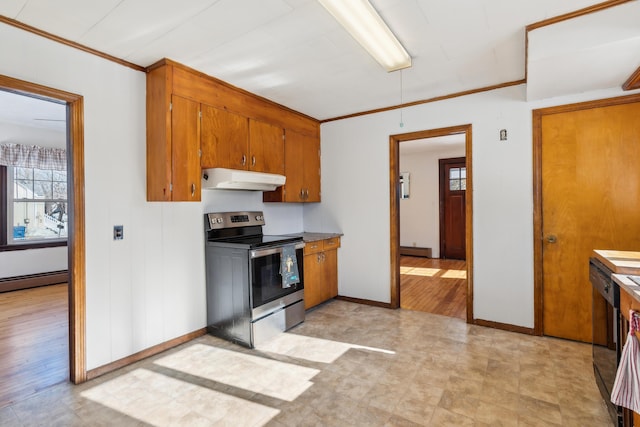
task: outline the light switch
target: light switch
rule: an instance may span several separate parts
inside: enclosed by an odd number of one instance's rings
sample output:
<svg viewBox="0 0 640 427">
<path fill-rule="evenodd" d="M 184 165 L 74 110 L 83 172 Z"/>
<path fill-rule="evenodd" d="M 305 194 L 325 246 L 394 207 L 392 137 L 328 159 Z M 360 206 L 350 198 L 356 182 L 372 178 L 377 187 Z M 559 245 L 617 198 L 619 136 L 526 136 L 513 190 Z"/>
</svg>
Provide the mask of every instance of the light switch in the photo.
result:
<svg viewBox="0 0 640 427">
<path fill-rule="evenodd" d="M 123 233 L 123 226 L 121 225 L 115 225 L 114 227 L 113 236 L 114 240 L 121 240 L 124 238 Z"/>
</svg>

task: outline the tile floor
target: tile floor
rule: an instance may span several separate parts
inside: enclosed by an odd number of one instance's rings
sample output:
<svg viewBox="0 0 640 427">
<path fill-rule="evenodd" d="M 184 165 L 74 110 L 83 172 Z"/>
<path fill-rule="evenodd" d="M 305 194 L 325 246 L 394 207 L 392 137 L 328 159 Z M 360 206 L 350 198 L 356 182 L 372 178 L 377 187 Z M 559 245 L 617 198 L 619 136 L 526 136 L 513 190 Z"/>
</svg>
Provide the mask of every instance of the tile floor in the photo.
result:
<svg viewBox="0 0 640 427">
<path fill-rule="evenodd" d="M 308 313 L 306 322 L 258 349 L 249 350 L 207 335 L 168 351 L 78 386 L 63 383 L 52 387 L 31 398 L 0 409 L 0 426 L 373 426 L 612 426 L 594 381 L 588 345 L 548 338 L 534 337 L 465 324 L 463 320 L 407 310 L 391 310 L 338 301 L 332 301 Z"/>
</svg>

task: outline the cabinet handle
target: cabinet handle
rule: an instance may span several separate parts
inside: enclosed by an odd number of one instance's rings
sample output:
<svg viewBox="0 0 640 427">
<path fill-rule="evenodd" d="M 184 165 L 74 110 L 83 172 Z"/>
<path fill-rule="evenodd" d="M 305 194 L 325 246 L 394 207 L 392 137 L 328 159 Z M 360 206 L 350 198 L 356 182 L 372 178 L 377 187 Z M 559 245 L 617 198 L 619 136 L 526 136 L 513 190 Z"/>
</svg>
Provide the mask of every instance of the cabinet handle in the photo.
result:
<svg viewBox="0 0 640 427">
<path fill-rule="evenodd" d="M 322 261 L 324 262 L 326 259 L 326 255 L 323 251 L 322 253 Z"/>
<path fill-rule="evenodd" d="M 322 258 L 321 255 L 323 254 L 319 253 L 317 255 L 317 262 L 318 264 L 322 262 Z"/>
<path fill-rule="evenodd" d="M 193 184 L 192 182 L 191 189 L 191 196 L 193 197 L 195 194 L 196 187 L 194 182 Z"/>
<path fill-rule="evenodd" d="M 242 158 L 242 166 L 245 166 L 246 164 L 246 155 L 243 155 Z"/>
<path fill-rule="evenodd" d="M 252 166 L 255 166 L 256 164 L 256 157 L 254 156 L 252 156 Z"/>
<path fill-rule="evenodd" d="M 305 199 L 306 201 L 309 197 L 309 191 L 307 188 L 305 191 Z"/>
<path fill-rule="evenodd" d="M 304 189 L 302 189 L 300 190 L 300 194 L 299 196 L 301 200 L 304 200 Z"/>
</svg>

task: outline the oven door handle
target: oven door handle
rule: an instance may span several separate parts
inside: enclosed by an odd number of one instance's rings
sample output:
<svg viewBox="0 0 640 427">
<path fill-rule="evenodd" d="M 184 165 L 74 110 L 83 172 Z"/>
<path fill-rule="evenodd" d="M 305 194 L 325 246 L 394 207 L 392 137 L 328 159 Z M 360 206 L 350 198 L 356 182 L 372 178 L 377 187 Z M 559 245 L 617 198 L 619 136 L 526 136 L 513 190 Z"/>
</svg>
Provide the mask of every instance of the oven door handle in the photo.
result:
<svg viewBox="0 0 640 427">
<path fill-rule="evenodd" d="M 281 254 L 283 246 L 276 247 L 268 248 L 263 249 L 251 250 L 250 255 L 251 259 L 263 257 L 270 255 L 277 254 L 277 253 Z M 294 247 L 296 250 L 304 248 L 305 244 L 304 242 L 296 243 Z"/>
</svg>

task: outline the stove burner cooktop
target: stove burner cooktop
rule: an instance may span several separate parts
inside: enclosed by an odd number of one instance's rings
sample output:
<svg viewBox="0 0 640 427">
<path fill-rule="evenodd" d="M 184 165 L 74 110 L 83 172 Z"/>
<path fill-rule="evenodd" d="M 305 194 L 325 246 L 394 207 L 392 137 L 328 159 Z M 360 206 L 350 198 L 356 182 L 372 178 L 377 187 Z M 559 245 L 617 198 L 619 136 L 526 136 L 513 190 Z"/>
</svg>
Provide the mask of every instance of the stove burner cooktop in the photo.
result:
<svg viewBox="0 0 640 427">
<path fill-rule="evenodd" d="M 283 236 L 273 235 L 257 235 L 253 236 L 232 237 L 217 239 L 210 239 L 209 243 L 215 244 L 221 246 L 245 247 L 251 249 L 272 246 L 278 246 L 285 245 L 302 241 L 302 237 Z"/>
</svg>

